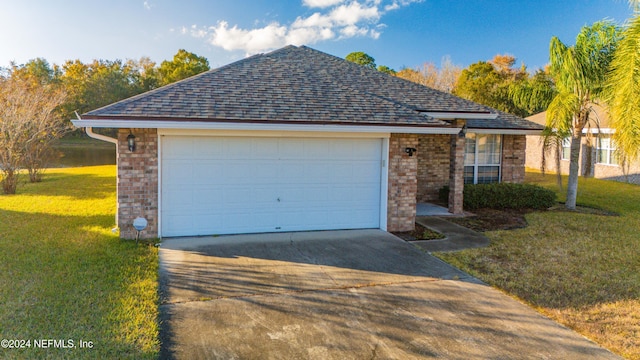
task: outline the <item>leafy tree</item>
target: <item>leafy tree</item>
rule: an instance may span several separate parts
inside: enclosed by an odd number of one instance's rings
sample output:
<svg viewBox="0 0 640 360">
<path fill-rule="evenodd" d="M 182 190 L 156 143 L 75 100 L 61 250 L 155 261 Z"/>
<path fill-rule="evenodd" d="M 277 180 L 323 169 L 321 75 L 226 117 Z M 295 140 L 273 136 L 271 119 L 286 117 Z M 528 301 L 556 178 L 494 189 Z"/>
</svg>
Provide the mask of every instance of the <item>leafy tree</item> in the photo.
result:
<svg viewBox="0 0 640 360">
<path fill-rule="evenodd" d="M 209 70 L 210 69 L 208 60 L 204 57 L 199 56 L 195 54 L 182 49 L 180 49 L 174 56 L 172 61 L 163 61 L 158 70 L 160 81 L 160 85 L 165 85 L 190 77 Z"/>
<path fill-rule="evenodd" d="M 556 37 L 551 38 L 550 51 L 551 73 L 554 79 L 558 92 L 549 106 L 547 112 L 547 127 L 565 133 L 571 133 L 570 165 L 566 205 L 567 209 L 575 209 L 577 196 L 579 161 L 583 128 L 589 123 L 589 115 L 592 110 L 591 105 L 598 102 L 602 95 L 607 71 L 620 36 L 619 29 L 609 21 L 602 21 L 582 28 L 576 39 L 575 45 L 567 46 Z"/>
<path fill-rule="evenodd" d="M 124 62 L 120 60 L 111 61 L 105 60 L 96 60 L 86 65 L 79 60 L 69 61 L 62 65 L 56 80 L 68 95 L 68 100 L 61 106 L 63 116 L 69 119 L 74 117 L 74 111 L 83 112 L 89 111 L 155 88 L 159 86 L 158 70 L 153 62 L 147 58 L 142 58 L 138 61 L 130 60 Z"/>
<path fill-rule="evenodd" d="M 392 69 L 387 66 L 383 65 L 379 65 L 377 68 L 378 71 L 381 72 L 385 73 L 389 75 L 396 75 L 396 71 Z"/>
<path fill-rule="evenodd" d="M 18 78 L 38 84 L 43 85 L 48 84 L 54 81 L 54 71 L 46 60 L 42 58 L 37 58 L 28 61 L 25 65 L 18 66 L 13 63 L 10 72 L 10 77 Z"/>
<path fill-rule="evenodd" d="M 361 65 L 365 67 L 373 70 L 377 69 L 380 72 L 385 73 L 389 75 L 396 75 L 396 71 L 389 67 L 385 65 L 381 65 L 377 66 L 374 58 L 367 54 L 363 52 L 353 52 L 348 54 L 345 58 L 345 60 Z"/>
<path fill-rule="evenodd" d="M 160 86 L 159 70 L 156 66 L 156 63 L 152 61 L 149 57 L 141 57 L 138 61 L 132 60 L 127 60 L 127 66 L 134 71 L 132 75 L 133 80 L 137 85 L 137 92 L 140 93 L 154 89 Z"/>
<path fill-rule="evenodd" d="M 67 99 L 61 106 L 61 115 L 66 119 L 71 119 L 74 115 L 74 111 L 81 113 L 92 110 L 89 100 L 86 95 L 89 84 L 90 72 L 89 66 L 83 63 L 79 60 L 67 60 L 60 68 L 60 75 L 57 80 L 60 84 L 61 88 L 67 93 Z"/>
<path fill-rule="evenodd" d="M 137 83 L 137 74 L 136 69 L 131 67 L 129 63 L 124 63 L 120 60 L 113 61 L 101 60 L 94 60 L 88 67 L 89 74 L 84 95 L 88 110 L 95 109 L 132 96 L 142 92 Z"/>
<path fill-rule="evenodd" d="M 498 88 L 503 81 L 499 73 L 490 63 L 484 61 L 480 61 L 472 64 L 461 72 L 460 76 L 453 91 L 454 94 L 467 99 L 505 111 L 507 106 L 500 103 L 495 94 Z"/>
<path fill-rule="evenodd" d="M 545 110 L 554 94 L 554 85 L 548 72 L 539 70 L 533 76 L 529 75 L 525 66 L 515 67 L 516 58 L 510 55 L 498 55 L 486 62 L 482 61 L 472 64 L 467 69 L 463 70 L 454 88 L 454 94 L 497 109 L 523 117 Z"/>
<path fill-rule="evenodd" d="M 610 118 L 612 126 L 615 130 L 614 137 L 617 147 L 623 156 L 623 160 L 630 161 L 638 158 L 640 146 L 640 6 L 640 0 L 629 0 L 630 5 L 634 6 L 634 16 L 623 29 L 622 37 L 614 54 L 607 83 L 606 100 L 608 105 Z"/>
<path fill-rule="evenodd" d="M 375 59 L 369 55 L 363 52 L 353 52 L 348 54 L 345 58 L 345 60 L 358 64 L 371 69 L 376 69 L 376 66 Z"/>
</svg>

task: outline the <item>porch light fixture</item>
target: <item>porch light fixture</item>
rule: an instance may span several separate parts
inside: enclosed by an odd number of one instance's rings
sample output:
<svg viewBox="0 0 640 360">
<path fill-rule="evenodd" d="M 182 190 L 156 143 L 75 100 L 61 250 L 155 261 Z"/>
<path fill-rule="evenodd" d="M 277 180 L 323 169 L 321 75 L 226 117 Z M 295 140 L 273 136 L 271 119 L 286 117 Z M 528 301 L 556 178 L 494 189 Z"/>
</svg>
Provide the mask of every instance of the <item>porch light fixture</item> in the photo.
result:
<svg viewBox="0 0 640 360">
<path fill-rule="evenodd" d="M 413 156 L 413 153 L 417 151 L 416 148 L 407 147 L 406 149 L 405 147 L 405 154 L 406 152 L 409 156 Z"/>
<path fill-rule="evenodd" d="M 130 133 L 127 137 L 128 148 L 130 152 L 134 152 L 136 148 L 135 138 L 130 129 Z"/>
<path fill-rule="evenodd" d="M 459 139 L 460 138 L 464 138 L 465 137 L 467 132 L 467 127 L 465 123 L 458 134 Z"/>
</svg>

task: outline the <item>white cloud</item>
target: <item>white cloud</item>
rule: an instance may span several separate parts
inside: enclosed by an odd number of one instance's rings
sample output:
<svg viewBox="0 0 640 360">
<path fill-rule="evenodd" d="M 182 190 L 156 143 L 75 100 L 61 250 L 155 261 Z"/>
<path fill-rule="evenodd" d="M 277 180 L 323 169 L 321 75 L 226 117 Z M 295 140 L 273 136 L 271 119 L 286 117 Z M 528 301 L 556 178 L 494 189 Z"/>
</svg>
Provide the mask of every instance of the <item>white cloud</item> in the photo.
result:
<svg viewBox="0 0 640 360">
<path fill-rule="evenodd" d="M 243 50 L 249 54 L 256 53 L 266 49 L 281 47 L 285 42 L 285 37 L 287 33 L 287 28 L 275 22 L 264 27 L 250 30 L 241 29 L 236 26 L 230 27 L 226 21 L 220 21 L 217 26 L 209 28 L 211 36 L 210 39 L 211 44 L 221 47 L 226 50 L 230 51 L 237 50 Z"/>
<path fill-rule="evenodd" d="M 346 0 L 303 0 L 303 5 L 313 8 L 324 8 L 336 5 L 344 2 Z"/>
<path fill-rule="evenodd" d="M 381 19 L 386 13 L 423 0 L 395 0 L 391 1 L 375 0 L 301 0 L 304 6 L 322 9 L 306 17 L 299 16 L 289 25 L 273 22 L 261 27 L 257 25 L 250 29 L 243 29 L 236 25 L 230 26 L 227 21 L 221 20 L 214 26 L 199 28 L 194 25 L 189 28 L 183 27 L 180 32 L 198 38 L 204 38 L 211 44 L 222 48 L 228 51 L 242 50 L 249 55 L 281 47 L 288 44 L 299 45 L 309 45 L 322 41 L 343 39 L 357 37 L 367 37 L 378 39 L 386 25 L 380 23 Z"/>
<path fill-rule="evenodd" d="M 385 11 L 390 11 L 395 10 L 400 8 L 400 7 L 399 3 L 395 2 L 392 2 L 394 3 L 385 6 Z"/>
<path fill-rule="evenodd" d="M 144 2 L 143 0 L 143 5 L 145 9 L 150 10 L 154 6 L 149 0 L 145 0 Z"/>
<path fill-rule="evenodd" d="M 329 15 L 330 18 L 339 25 L 351 26 L 363 21 L 372 20 L 377 20 L 380 18 L 380 14 L 377 5 L 367 6 L 353 1 L 350 5 L 341 5 L 333 9 Z"/>
</svg>

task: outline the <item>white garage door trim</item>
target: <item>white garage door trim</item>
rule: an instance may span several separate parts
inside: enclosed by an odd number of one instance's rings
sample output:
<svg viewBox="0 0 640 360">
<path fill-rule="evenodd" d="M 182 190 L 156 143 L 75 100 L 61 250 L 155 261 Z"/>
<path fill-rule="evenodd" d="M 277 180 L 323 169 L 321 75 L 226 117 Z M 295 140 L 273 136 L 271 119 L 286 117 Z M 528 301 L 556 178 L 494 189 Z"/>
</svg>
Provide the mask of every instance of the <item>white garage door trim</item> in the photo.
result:
<svg viewBox="0 0 640 360">
<path fill-rule="evenodd" d="M 380 181 L 379 186 L 380 190 L 379 201 L 379 229 L 386 230 L 387 223 L 387 205 L 388 171 L 387 164 L 388 162 L 389 134 L 379 133 L 372 134 L 352 133 L 300 132 L 295 132 L 235 131 L 198 131 L 162 130 L 158 130 L 158 162 L 159 182 L 158 201 L 159 205 L 158 224 L 160 237 L 173 235 L 171 234 L 163 234 L 163 197 L 163 172 L 162 168 L 163 164 L 163 140 L 164 136 L 184 135 L 189 136 L 239 137 L 249 137 L 294 138 L 298 137 L 303 138 L 328 138 L 332 139 L 349 138 L 355 139 L 360 138 L 369 138 L 381 140 L 381 154 Z"/>
</svg>

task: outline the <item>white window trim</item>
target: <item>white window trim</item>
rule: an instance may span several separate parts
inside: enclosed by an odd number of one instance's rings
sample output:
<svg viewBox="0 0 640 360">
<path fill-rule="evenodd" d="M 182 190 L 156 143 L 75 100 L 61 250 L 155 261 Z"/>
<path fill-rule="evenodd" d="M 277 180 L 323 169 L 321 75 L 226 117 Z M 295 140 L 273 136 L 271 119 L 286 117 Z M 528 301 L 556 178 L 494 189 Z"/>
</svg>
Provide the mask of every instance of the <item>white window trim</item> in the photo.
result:
<svg viewBox="0 0 640 360">
<path fill-rule="evenodd" d="M 476 136 L 476 145 L 474 148 L 475 152 L 474 159 L 474 164 L 470 165 L 464 164 L 464 166 L 462 167 L 473 166 L 473 184 L 478 184 L 478 171 L 479 167 L 484 166 L 498 167 L 498 182 L 500 183 L 502 180 L 502 159 L 504 151 L 503 147 L 504 147 L 503 135 L 497 134 L 478 134 L 474 133 Z M 499 135 L 500 141 L 500 151 L 499 158 L 500 160 L 498 164 L 482 164 L 478 163 L 479 153 L 479 148 L 477 145 L 477 135 Z M 466 146 L 465 148 L 465 154 L 466 152 Z"/>
<path fill-rule="evenodd" d="M 565 160 L 568 161 L 570 160 L 571 144 L 571 137 L 565 137 L 567 138 L 563 138 L 561 145 L 561 160 Z M 569 149 L 569 157 L 566 157 L 565 159 L 564 153 L 564 149 L 567 148 Z"/>
<path fill-rule="evenodd" d="M 619 167 L 619 164 L 613 163 L 612 160 L 613 153 L 618 149 L 614 145 L 613 140 L 610 135 L 606 135 L 609 139 L 609 147 L 601 147 L 601 141 L 600 135 L 596 141 L 596 164 L 610 166 Z M 607 162 L 602 162 L 600 155 L 601 150 L 607 150 Z"/>
</svg>

